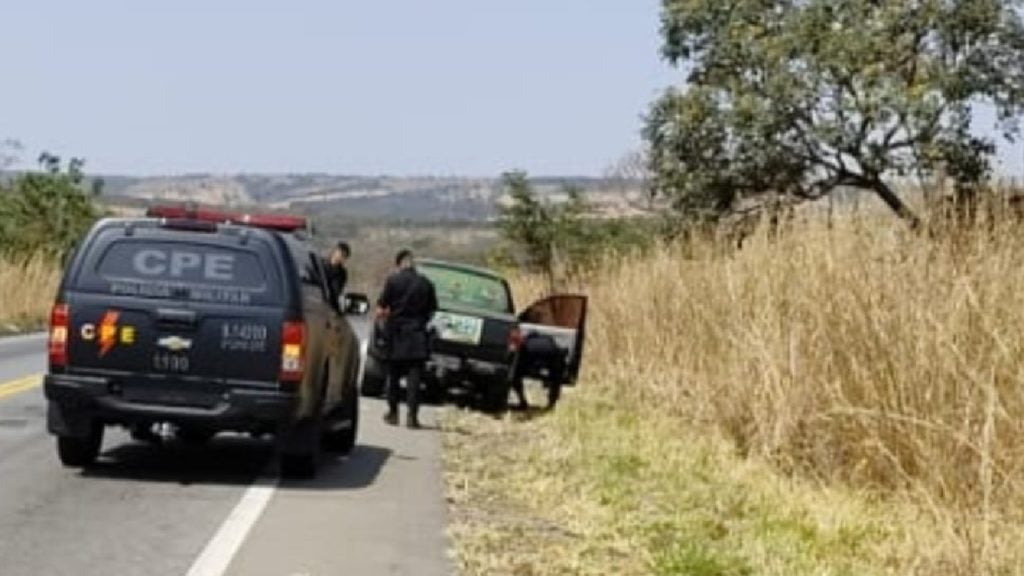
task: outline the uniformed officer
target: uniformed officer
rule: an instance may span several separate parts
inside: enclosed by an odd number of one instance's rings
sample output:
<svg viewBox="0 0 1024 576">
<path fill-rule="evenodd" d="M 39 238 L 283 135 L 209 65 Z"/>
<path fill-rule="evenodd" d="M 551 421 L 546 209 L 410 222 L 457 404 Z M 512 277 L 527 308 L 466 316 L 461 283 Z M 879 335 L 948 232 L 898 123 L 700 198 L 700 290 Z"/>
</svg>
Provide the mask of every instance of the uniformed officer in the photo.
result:
<svg viewBox="0 0 1024 576">
<path fill-rule="evenodd" d="M 340 297 L 344 295 L 348 275 L 346 265 L 347 261 L 350 256 L 351 252 L 349 244 L 345 242 L 339 242 L 332 250 L 326 262 L 326 272 L 329 289 L 334 302 L 338 302 Z"/>
<path fill-rule="evenodd" d="M 406 375 L 408 415 L 407 424 L 409 428 L 419 428 L 418 413 L 420 387 L 425 364 L 429 356 L 428 325 L 438 306 L 435 289 L 431 281 L 416 271 L 413 253 L 408 250 L 401 250 L 394 259 L 398 270 L 390 275 L 378 300 L 378 315 L 384 317 L 385 353 L 388 370 L 387 398 L 389 409 L 384 419 L 390 425 L 398 424 L 398 402 L 401 376 Z"/>
</svg>

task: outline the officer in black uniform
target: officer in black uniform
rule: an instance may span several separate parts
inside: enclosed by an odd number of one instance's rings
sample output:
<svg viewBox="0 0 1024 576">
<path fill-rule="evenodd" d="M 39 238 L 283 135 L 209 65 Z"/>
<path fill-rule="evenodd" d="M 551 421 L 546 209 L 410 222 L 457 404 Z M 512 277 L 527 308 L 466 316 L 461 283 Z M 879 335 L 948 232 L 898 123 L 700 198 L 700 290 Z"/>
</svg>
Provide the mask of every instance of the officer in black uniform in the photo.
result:
<svg viewBox="0 0 1024 576">
<path fill-rule="evenodd" d="M 398 424 L 398 407 L 400 380 L 404 374 L 407 378 L 408 428 L 419 428 L 418 414 L 420 386 L 426 361 L 429 357 L 429 346 L 428 325 L 438 306 L 435 289 L 431 281 L 415 270 L 413 253 L 408 250 L 401 250 L 394 260 L 398 269 L 388 278 L 378 301 L 378 314 L 384 318 L 384 333 L 388 379 L 387 399 L 389 410 L 384 419 L 390 425 Z"/>
<path fill-rule="evenodd" d="M 529 408 L 524 389 L 524 379 L 526 374 L 539 372 L 540 367 L 546 369 L 546 374 L 543 379 L 548 395 L 547 409 L 553 409 L 559 400 L 566 366 L 566 356 L 564 351 L 559 348 L 553 338 L 546 335 L 530 334 L 524 340 L 519 350 L 513 365 L 511 380 L 512 388 L 519 400 L 519 408 L 524 410 Z"/>
<path fill-rule="evenodd" d="M 348 243 L 342 241 L 337 244 L 329 255 L 325 264 L 328 284 L 333 303 L 339 303 L 339 298 L 344 295 L 348 275 L 346 265 L 347 261 L 351 254 L 350 247 Z"/>
</svg>

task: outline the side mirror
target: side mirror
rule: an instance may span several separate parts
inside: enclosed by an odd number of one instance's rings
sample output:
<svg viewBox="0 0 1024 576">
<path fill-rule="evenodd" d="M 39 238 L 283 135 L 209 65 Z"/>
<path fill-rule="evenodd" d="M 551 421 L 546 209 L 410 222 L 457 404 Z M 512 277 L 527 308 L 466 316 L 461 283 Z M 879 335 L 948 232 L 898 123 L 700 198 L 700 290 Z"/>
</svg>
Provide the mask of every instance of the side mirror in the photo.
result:
<svg viewBox="0 0 1024 576">
<path fill-rule="evenodd" d="M 355 315 L 360 316 L 365 315 L 369 312 L 370 306 L 369 298 L 365 294 L 359 293 L 346 293 L 341 300 L 341 308 L 344 314 L 349 315 Z"/>
</svg>

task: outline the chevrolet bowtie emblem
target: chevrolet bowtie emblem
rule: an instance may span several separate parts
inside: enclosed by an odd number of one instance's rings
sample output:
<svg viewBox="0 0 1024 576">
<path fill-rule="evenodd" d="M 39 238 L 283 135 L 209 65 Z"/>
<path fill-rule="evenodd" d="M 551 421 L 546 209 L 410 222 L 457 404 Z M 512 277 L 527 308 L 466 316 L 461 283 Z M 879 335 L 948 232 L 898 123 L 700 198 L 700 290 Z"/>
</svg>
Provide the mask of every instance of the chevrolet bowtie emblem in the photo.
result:
<svg viewBox="0 0 1024 576">
<path fill-rule="evenodd" d="M 192 345 L 192 341 L 178 336 L 169 336 L 161 338 L 157 341 L 157 345 L 173 352 L 177 352 L 190 349 Z"/>
</svg>

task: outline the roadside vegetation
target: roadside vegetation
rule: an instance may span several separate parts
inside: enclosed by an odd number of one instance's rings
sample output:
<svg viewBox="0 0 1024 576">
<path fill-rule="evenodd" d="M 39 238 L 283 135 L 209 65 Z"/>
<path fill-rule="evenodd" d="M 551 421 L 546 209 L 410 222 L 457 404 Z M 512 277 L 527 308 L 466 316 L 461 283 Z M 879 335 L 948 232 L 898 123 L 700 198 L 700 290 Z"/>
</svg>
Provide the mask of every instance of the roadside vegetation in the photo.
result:
<svg viewBox="0 0 1024 576">
<path fill-rule="evenodd" d="M 73 159 L 65 165 L 58 157 L 44 153 L 39 157 L 39 170 L 17 174 L 0 182 L 0 296 L 0 334 L 41 328 L 47 319 L 59 278 L 61 259 L 100 214 L 93 200 L 102 192 L 102 180 L 85 181 L 82 160 Z M 4 155 L 0 153 L 0 169 L 5 166 Z"/>
<path fill-rule="evenodd" d="M 686 87 L 667 89 L 646 115 L 639 179 L 650 193 L 651 243 L 576 242 L 594 223 L 583 211 L 539 206 L 523 191 L 503 214 L 502 231 L 528 274 L 518 282 L 520 302 L 548 289 L 581 289 L 591 298 L 583 376 L 554 413 L 514 414 L 502 420 L 451 412 L 446 423 L 447 476 L 457 557 L 464 574 L 629 574 L 729 575 L 859 574 L 987 575 L 1024 573 L 1024 389 L 1023 190 L 993 182 L 994 134 L 1017 136 L 1024 98 L 1024 27 L 1019 1 L 955 2 L 812 1 L 771 3 L 662 0 L 662 56 L 686 75 Z M 995 110 L 996 124 L 986 137 L 971 120 L 982 101 Z"/>
<path fill-rule="evenodd" d="M 712 243 L 660 248 L 643 258 L 607 262 L 582 286 L 593 300 L 584 373 L 579 385 L 552 414 L 513 415 L 503 421 L 455 413 L 447 423 L 448 482 L 459 558 L 465 574 L 1016 574 L 1024 571 L 1021 513 L 1024 508 L 1024 403 L 1021 392 L 1024 357 L 1019 329 L 1024 323 L 1024 246 L 1017 220 L 1005 220 L 926 243 L 883 214 L 838 217 L 831 228 L 818 216 L 797 219 L 787 233 L 773 240 L 764 228 L 736 252 Z M 520 292 L 543 291 L 542 278 L 519 282 Z"/>
<path fill-rule="evenodd" d="M 60 274 L 59 265 L 50 257 L 38 254 L 27 258 L 0 256 L 0 292 L 3 296 L 0 305 L 0 334 L 21 332 L 42 327 L 51 309 Z"/>
<path fill-rule="evenodd" d="M 554 290 L 568 279 L 580 278 L 607 259 L 643 253 L 656 244 L 659 221 L 648 216 L 632 218 L 610 218 L 601 216 L 580 188 L 566 183 L 561 190 L 565 199 L 559 202 L 543 198 L 537 193 L 524 171 L 504 173 L 502 181 L 509 204 L 500 207 L 497 225 L 502 241 L 492 248 L 488 259 L 491 266 L 512 271 L 519 270 L 540 275 L 544 279 L 548 290 Z"/>
</svg>

